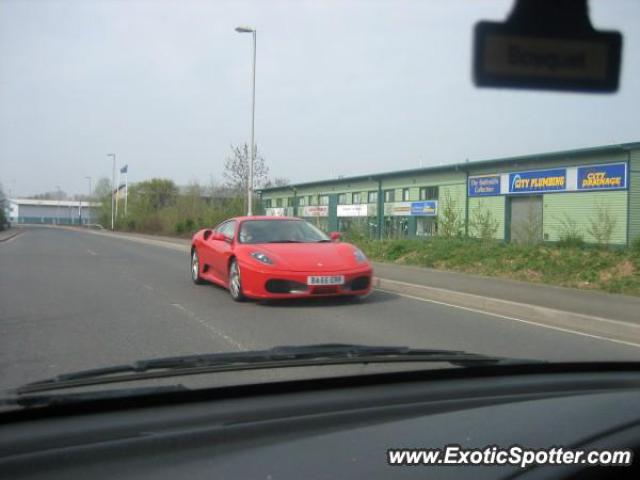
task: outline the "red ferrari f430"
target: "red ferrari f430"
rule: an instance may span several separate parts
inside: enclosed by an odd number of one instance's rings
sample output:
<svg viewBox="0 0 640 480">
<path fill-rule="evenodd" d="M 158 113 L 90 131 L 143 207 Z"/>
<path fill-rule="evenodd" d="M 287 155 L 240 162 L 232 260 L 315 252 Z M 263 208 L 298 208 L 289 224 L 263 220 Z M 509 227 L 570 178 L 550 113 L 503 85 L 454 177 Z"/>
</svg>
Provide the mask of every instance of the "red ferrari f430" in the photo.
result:
<svg viewBox="0 0 640 480">
<path fill-rule="evenodd" d="M 192 237 L 191 258 L 191 279 L 198 284 L 208 281 L 226 287 L 234 300 L 241 301 L 246 298 L 261 299 L 272 299 L 323 296 L 364 296 L 370 292 L 373 272 L 371 264 L 361 250 L 351 244 L 341 241 L 338 232 L 327 235 L 305 220 L 291 217 L 250 216 L 229 219 L 213 229 L 202 229 Z"/>
</svg>

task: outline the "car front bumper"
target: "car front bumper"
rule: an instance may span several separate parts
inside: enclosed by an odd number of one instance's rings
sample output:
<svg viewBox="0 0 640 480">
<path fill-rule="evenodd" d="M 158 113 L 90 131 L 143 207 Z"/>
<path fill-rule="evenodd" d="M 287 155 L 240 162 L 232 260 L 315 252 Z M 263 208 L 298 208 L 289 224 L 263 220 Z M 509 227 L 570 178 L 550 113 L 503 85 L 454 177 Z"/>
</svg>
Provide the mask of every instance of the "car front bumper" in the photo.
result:
<svg viewBox="0 0 640 480">
<path fill-rule="evenodd" d="M 372 267 L 367 264 L 359 268 L 339 270 L 327 272 L 299 272 L 261 268 L 257 268 L 252 265 L 245 265 L 240 263 L 242 287 L 244 295 L 250 298 L 261 299 L 278 299 L 338 296 L 358 296 L 368 294 L 371 290 L 373 271 Z M 344 275 L 346 282 L 342 285 L 307 286 L 307 280 L 308 276 L 335 276 Z"/>
</svg>

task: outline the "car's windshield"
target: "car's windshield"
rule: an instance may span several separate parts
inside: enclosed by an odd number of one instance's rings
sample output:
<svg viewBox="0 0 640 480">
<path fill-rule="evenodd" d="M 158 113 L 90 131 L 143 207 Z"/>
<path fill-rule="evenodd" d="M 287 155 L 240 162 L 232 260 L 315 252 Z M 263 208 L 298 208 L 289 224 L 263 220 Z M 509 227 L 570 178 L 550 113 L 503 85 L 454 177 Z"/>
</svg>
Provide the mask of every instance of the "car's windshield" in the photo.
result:
<svg viewBox="0 0 640 480">
<path fill-rule="evenodd" d="M 640 1 L 596 0 L 570 2 L 499 0 L 352 0 L 346 1 L 232 0 L 62 0 L 40 1 L 0 0 L 0 392 L 26 383 L 82 370 L 131 364 L 134 377 L 139 360 L 327 345 L 321 356 L 337 344 L 409 348 L 455 352 L 439 360 L 474 355 L 549 362 L 640 361 Z M 330 365 L 296 370 L 308 378 L 351 373 Z M 226 383 L 241 382 L 249 374 L 238 369 L 223 376 Z M 255 369 L 253 377 L 272 382 L 277 373 Z M 336 349 L 347 358 L 360 358 L 348 349 Z M 437 367 L 456 368 L 470 363 L 441 363 Z M 250 354 L 233 367 L 251 364 Z M 204 385 L 222 376 L 204 375 Z"/>
<path fill-rule="evenodd" d="M 254 244 L 265 243 L 277 243 L 296 242 L 300 243 L 329 241 L 329 237 L 320 230 L 306 221 L 298 220 L 247 220 L 242 223 L 240 227 L 239 241 L 242 243 Z"/>
</svg>

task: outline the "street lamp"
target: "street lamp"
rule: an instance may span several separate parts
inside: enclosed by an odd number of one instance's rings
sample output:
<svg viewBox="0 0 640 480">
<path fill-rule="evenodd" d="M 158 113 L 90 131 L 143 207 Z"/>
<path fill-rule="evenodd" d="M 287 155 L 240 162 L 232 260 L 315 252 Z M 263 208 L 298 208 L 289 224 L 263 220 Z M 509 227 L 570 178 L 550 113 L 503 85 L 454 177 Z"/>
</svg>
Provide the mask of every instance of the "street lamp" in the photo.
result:
<svg viewBox="0 0 640 480">
<path fill-rule="evenodd" d="M 92 177 L 90 176 L 85 176 L 84 179 L 88 180 L 89 191 L 87 203 L 87 223 L 90 223 L 91 219 L 91 213 L 90 215 L 91 210 L 91 206 L 92 186 Z"/>
<path fill-rule="evenodd" d="M 252 75 L 252 100 L 251 123 L 251 134 L 250 153 L 247 191 L 248 201 L 247 215 L 251 217 L 252 213 L 253 183 L 253 173 L 255 157 L 254 124 L 255 126 L 255 89 L 256 67 L 256 30 L 252 28 L 243 26 L 240 26 L 235 29 L 237 33 L 251 33 L 253 40 Z"/>
<path fill-rule="evenodd" d="M 84 179 L 88 180 L 89 192 L 89 196 L 88 194 L 89 201 L 91 200 L 92 192 L 92 177 L 90 176 L 85 176 Z"/>
<path fill-rule="evenodd" d="M 112 178 L 111 201 L 111 230 L 114 231 L 114 207 L 115 195 L 114 193 L 115 185 L 116 153 L 110 153 L 106 156 L 112 157 L 113 163 L 112 174 Z"/>
<path fill-rule="evenodd" d="M 59 224 L 60 222 L 60 207 L 61 193 L 61 189 L 59 185 L 56 185 L 56 194 L 57 200 L 56 213 L 56 217 L 55 224 Z"/>
</svg>

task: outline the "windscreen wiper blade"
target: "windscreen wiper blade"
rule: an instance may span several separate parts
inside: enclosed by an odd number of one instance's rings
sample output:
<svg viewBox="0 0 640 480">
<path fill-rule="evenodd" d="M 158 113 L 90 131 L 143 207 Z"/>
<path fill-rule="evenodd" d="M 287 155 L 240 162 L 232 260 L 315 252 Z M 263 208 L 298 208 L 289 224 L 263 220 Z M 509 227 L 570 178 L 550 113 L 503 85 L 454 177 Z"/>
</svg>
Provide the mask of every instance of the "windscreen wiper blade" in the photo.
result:
<svg viewBox="0 0 640 480">
<path fill-rule="evenodd" d="M 229 352 L 199 355 L 179 356 L 137 361 L 132 363 L 59 375 L 50 379 L 27 384 L 15 389 L 16 394 L 23 394 L 101 384 L 157 378 L 208 373 L 277 368 L 373 363 L 442 362 L 464 367 L 494 365 L 536 363 L 541 361 L 504 358 L 451 350 L 425 349 L 417 349 L 401 346 L 374 346 L 351 344 L 318 344 L 301 346 L 280 346 L 268 350 L 241 352 Z"/>
<path fill-rule="evenodd" d="M 114 389 L 55 395 L 45 394 L 41 395 L 35 394 L 24 394 L 0 398 L 0 410 L 4 407 L 11 407 L 18 406 L 31 408 L 36 407 L 63 405 L 67 406 L 74 403 L 84 403 L 94 401 L 99 401 L 119 399 L 129 399 L 162 394 L 190 391 L 184 385 L 167 385 L 165 386 L 129 388 L 125 389 Z"/>
</svg>

